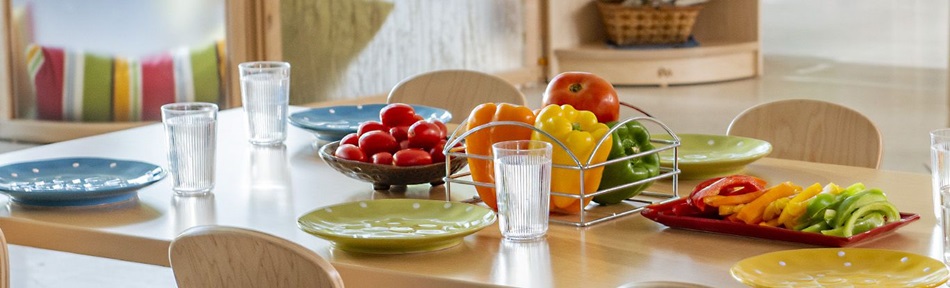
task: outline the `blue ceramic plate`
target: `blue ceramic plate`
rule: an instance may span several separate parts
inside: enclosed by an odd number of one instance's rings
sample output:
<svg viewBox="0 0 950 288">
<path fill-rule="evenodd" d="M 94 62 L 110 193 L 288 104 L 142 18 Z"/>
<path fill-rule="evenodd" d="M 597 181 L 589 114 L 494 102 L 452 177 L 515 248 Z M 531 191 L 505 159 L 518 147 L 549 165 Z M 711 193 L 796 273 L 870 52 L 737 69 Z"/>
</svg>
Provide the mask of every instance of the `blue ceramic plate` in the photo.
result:
<svg viewBox="0 0 950 288">
<path fill-rule="evenodd" d="M 0 192 L 9 195 L 14 202 L 32 206 L 85 206 L 106 204 L 125 201 L 136 197 L 136 190 L 162 179 L 166 174 L 165 170 L 158 166 L 143 162 L 100 158 L 60 158 L 30 162 L 18 163 L 0 167 Z"/>
<path fill-rule="evenodd" d="M 318 139 L 326 141 L 336 141 L 342 139 L 346 134 L 357 132 L 360 123 L 367 121 L 379 121 L 379 111 L 388 104 L 369 104 L 363 105 L 334 106 L 312 109 L 291 114 L 289 120 L 292 125 L 313 132 Z M 436 119 L 447 124 L 452 118 L 451 113 L 443 109 L 419 105 L 411 105 L 417 115 L 421 115 L 425 119 Z"/>
</svg>

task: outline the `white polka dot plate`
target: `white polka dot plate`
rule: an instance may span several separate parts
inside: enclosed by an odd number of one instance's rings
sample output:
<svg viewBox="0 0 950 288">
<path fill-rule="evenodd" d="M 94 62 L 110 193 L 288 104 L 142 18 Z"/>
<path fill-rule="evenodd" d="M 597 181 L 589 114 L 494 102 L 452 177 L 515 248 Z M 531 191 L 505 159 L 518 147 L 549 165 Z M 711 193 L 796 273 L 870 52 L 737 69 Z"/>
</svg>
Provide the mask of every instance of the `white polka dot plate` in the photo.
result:
<svg viewBox="0 0 950 288">
<path fill-rule="evenodd" d="M 732 276 L 744 284 L 754 287 L 935 287 L 947 282 L 950 274 L 945 264 L 937 260 L 921 255 L 893 250 L 854 248 L 817 248 L 779 251 L 747 258 L 736 263 L 731 269 Z"/>
<path fill-rule="evenodd" d="M 15 203 L 32 206 L 49 206 L 58 207 L 81 206 L 94 206 L 127 201 L 137 196 L 136 191 L 161 179 L 166 175 L 165 169 L 152 164 L 135 161 L 100 158 L 60 158 L 12 164 L 0 167 L 0 192 L 9 195 Z"/>
<path fill-rule="evenodd" d="M 391 254 L 431 251 L 445 249 L 460 244 L 465 236 L 472 234 L 494 223 L 496 219 L 495 213 L 488 208 L 465 203 L 418 199 L 382 199 L 350 202 L 319 208 L 298 218 L 298 227 L 304 231 L 332 242 L 339 249 L 356 252 Z"/>
</svg>

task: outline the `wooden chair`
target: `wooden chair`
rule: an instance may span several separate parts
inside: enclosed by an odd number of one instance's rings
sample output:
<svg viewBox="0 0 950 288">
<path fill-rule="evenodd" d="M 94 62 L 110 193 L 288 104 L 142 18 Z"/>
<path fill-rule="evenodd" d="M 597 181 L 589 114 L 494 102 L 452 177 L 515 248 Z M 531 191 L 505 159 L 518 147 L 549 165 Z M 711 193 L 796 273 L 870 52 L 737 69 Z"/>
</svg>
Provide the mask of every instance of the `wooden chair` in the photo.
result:
<svg viewBox="0 0 950 288">
<path fill-rule="evenodd" d="M 10 285 L 10 277 L 9 258 L 8 245 L 4 235 L 2 231 L 0 231 L 0 288 L 8 288 Z"/>
<path fill-rule="evenodd" d="M 880 168 L 883 142 L 881 132 L 868 117 L 852 109 L 836 104 L 823 101 L 803 99 L 791 99 L 759 104 L 740 113 L 730 124 L 727 131 L 728 135 L 741 136 L 765 140 L 774 145 L 770 157 L 853 166 Z"/>
<path fill-rule="evenodd" d="M 169 258 L 178 286 L 183 288 L 194 287 L 343 287 L 343 283 L 336 269 L 328 262 L 313 251 L 282 238 L 260 232 L 238 228 L 218 226 L 196 226 L 185 231 L 174 240 L 169 249 Z"/>
<path fill-rule="evenodd" d="M 521 105 L 526 105 L 525 96 L 513 85 L 500 77 L 480 72 L 467 70 L 440 70 L 414 76 L 404 80 L 396 85 L 388 96 L 387 103 L 401 103 L 414 104 L 437 107 L 448 110 L 453 116 L 450 123 L 462 123 L 477 105 L 485 102 L 506 103 Z"/>
</svg>

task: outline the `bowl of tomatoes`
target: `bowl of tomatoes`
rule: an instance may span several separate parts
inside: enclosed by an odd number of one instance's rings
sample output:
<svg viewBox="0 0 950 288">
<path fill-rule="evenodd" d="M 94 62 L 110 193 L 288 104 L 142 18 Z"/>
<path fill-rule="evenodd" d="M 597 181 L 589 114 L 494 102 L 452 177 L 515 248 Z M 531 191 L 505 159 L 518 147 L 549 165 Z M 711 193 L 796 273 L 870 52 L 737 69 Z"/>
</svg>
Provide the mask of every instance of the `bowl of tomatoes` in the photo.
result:
<svg viewBox="0 0 950 288">
<path fill-rule="evenodd" d="M 437 119 L 425 119 L 417 116 L 413 106 L 394 102 L 382 108 L 379 113 L 379 121 L 363 121 L 356 132 L 348 134 L 340 140 L 323 145 L 319 151 L 320 157 L 333 168 L 349 177 L 373 183 L 375 190 L 388 190 L 391 185 L 429 184 L 438 185 L 444 183 L 443 179 L 448 173 L 454 173 L 463 168 L 468 162 L 464 159 L 456 157 L 447 161 L 444 153 L 448 132 L 445 124 Z M 463 149 L 461 146 L 452 149 Z"/>
<path fill-rule="evenodd" d="M 443 184 L 447 165 L 445 161 L 421 165 L 403 166 L 392 164 L 375 164 L 371 162 L 348 160 L 334 155 L 334 151 L 340 146 L 338 141 L 324 145 L 319 152 L 321 157 L 327 164 L 348 177 L 373 183 L 374 190 L 389 190 L 392 185 L 407 185 L 428 183 L 434 186 Z M 467 162 L 464 158 L 454 157 L 449 162 L 451 173 L 455 173 L 466 166 Z M 413 158 L 419 158 L 418 153 L 413 153 Z"/>
</svg>

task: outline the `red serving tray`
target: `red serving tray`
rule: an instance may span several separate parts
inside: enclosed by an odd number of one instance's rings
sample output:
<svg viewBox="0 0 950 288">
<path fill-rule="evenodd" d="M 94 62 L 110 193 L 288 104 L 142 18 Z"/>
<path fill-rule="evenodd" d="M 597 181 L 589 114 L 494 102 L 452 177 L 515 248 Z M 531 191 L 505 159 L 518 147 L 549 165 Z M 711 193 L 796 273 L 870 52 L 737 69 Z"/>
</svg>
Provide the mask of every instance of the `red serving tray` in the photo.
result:
<svg viewBox="0 0 950 288">
<path fill-rule="evenodd" d="M 671 212 L 672 206 L 665 207 L 647 207 L 640 212 L 644 217 L 673 228 L 678 228 L 751 237 L 832 247 L 843 247 L 884 236 L 889 232 L 919 219 L 919 215 L 911 213 L 900 213 L 901 217 L 899 221 L 888 223 L 880 227 L 849 237 L 843 237 L 829 236 L 819 233 L 804 232 L 781 228 L 747 224 L 716 219 L 686 216 L 677 216 Z"/>
</svg>

